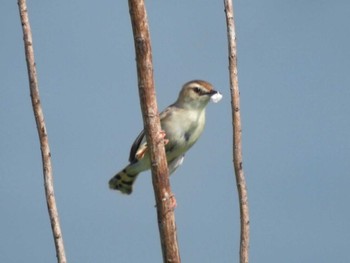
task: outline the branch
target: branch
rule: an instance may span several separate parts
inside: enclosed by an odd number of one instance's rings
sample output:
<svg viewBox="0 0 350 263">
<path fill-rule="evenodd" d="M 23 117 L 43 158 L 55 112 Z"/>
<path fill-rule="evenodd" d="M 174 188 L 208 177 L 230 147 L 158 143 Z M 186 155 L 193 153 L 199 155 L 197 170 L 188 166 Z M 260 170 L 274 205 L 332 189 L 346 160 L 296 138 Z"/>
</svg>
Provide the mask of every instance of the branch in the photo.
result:
<svg viewBox="0 0 350 263">
<path fill-rule="evenodd" d="M 48 137 L 45 124 L 43 112 L 41 107 L 35 63 L 33 46 L 32 37 L 27 8 L 25 0 L 18 0 L 19 12 L 22 26 L 26 60 L 27 64 L 31 99 L 40 142 L 41 151 L 43 167 L 44 183 L 46 198 L 52 231 L 54 239 L 57 259 L 59 263 L 66 263 L 65 253 L 62 234 L 61 231 L 54 193 L 52 170 L 50 149 L 49 146 Z"/>
<path fill-rule="evenodd" d="M 129 6 L 134 38 L 135 49 L 136 53 L 138 80 L 139 93 L 144 125 L 148 147 L 151 159 L 152 179 L 157 207 L 158 224 L 160 235 L 163 258 L 163 262 L 180 263 L 180 258 L 178 249 L 174 211 L 172 207 L 172 194 L 169 182 L 169 175 L 163 140 L 160 137 L 161 126 L 158 111 L 154 86 L 152 58 L 149 29 L 144 1 L 142 0 L 129 0 Z"/>
<path fill-rule="evenodd" d="M 243 171 L 242 148 L 241 134 L 242 132 L 241 128 L 240 105 L 239 89 L 238 84 L 237 57 L 236 36 L 234 20 L 234 15 L 232 3 L 232 0 L 224 0 L 227 27 L 229 58 L 230 84 L 231 95 L 233 131 L 233 158 L 236 181 L 238 191 L 241 219 L 240 253 L 240 263 L 248 263 L 249 253 L 249 213 L 247 189 L 246 183 Z"/>
</svg>

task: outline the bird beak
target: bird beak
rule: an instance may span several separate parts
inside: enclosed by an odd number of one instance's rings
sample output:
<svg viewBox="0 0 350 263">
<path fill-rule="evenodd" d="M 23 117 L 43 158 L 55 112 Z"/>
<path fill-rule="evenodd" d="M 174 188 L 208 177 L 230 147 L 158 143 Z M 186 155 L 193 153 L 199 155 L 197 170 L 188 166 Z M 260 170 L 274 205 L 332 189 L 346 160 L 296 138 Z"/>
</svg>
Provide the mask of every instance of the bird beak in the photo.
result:
<svg viewBox="0 0 350 263">
<path fill-rule="evenodd" d="M 219 92 L 213 89 L 212 90 L 207 93 L 207 94 L 211 96 Z"/>
</svg>

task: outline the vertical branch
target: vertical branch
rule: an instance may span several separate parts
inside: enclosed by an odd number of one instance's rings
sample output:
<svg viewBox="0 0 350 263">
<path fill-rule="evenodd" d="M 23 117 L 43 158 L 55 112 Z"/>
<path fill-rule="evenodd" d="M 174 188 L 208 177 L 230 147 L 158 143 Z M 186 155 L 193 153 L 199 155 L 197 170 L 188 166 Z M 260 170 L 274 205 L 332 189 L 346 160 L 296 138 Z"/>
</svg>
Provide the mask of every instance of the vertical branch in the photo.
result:
<svg viewBox="0 0 350 263">
<path fill-rule="evenodd" d="M 137 64 L 138 82 L 140 100 L 143 117 L 145 132 L 151 159 L 152 179 L 157 207 L 158 224 L 159 228 L 163 258 L 163 262 L 181 263 L 178 249 L 174 211 L 171 206 L 172 204 L 171 197 L 172 195 L 169 182 L 169 175 L 163 140 L 160 137 L 160 121 L 157 107 L 153 76 L 152 53 L 151 49 L 150 36 L 145 6 L 143 0 L 129 0 L 129 8 L 133 31 L 136 56 Z"/>
<path fill-rule="evenodd" d="M 56 251 L 57 259 L 59 263 L 66 263 L 65 253 L 62 234 L 61 231 L 54 193 L 51 159 L 48 137 L 45 124 L 44 117 L 40 102 L 38 83 L 35 64 L 34 53 L 31 30 L 29 20 L 26 3 L 26 0 L 18 0 L 19 11 L 23 32 L 23 36 L 29 81 L 31 100 L 38 132 L 40 143 L 43 167 L 44 182 L 46 199 L 51 225 Z"/>
<path fill-rule="evenodd" d="M 233 133 L 233 158 L 236 181 L 238 191 L 240 208 L 241 224 L 240 249 L 240 263 L 248 263 L 249 253 L 249 213 L 247 187 L 243 171 L 242 146 L 241 133 L 242 133 L 241 126 L 240 107 L 240 103 L 238 82 L 237 59 L 236 34 L 235 30 L 233 6 L 232 5 L 232 0 L 224 0 L 227 27 L 229 58 L 230 83 L 232 111 Z"/>
</svg>

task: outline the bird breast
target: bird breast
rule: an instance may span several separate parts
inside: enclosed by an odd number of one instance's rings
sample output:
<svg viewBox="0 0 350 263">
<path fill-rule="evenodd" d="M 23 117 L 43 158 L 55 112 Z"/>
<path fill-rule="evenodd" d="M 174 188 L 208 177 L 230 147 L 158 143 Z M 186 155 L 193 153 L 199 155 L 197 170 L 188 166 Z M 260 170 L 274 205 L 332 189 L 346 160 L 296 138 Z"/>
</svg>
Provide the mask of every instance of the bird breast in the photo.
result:
<svg viewBox="0 0 350 263">
<path fill-rule="evenodd" d="M 175 158 L 184 153 L 197 141 L 201 134 L 204 128 L 205 122 L 205 111 L 192 111 L 179 109 L 174 111 L 162 121 L 162 129 L 166 132 L 166 137 L 169 141 L 167 145 L 166 144 L 166 149 L 168 160 Z"/>
</svg>

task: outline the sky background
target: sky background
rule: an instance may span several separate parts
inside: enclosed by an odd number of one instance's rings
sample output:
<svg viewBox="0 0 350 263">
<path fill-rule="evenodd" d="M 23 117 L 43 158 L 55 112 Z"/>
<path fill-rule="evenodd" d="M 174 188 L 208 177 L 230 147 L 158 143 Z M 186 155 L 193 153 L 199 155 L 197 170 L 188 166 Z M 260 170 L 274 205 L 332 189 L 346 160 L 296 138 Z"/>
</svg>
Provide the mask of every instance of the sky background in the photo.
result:
<svg viewBox="0 0 350 263">
<path fill-rule="evenodd" d="M 350 183 L 350 73 L 349 0 L 303 1 L 234 1 L 236 22 L 243 139 L 244 170 L 248 187 L 251 233 L 250 262 L 291 262 L 350 263 L 349 245 L 350 233 L 349 187 Z M 127 164 L 130 146 L 143 127 L 138 96 L 134 48 L 127 1 L 73 1 L 27 1 L 33 36 L 41 99 L 47 126 L 53 162 L 55 191 L 68 262 L 161 262 L 162 258 L 150 172 L 140 174 L 130 197 L 108 189 L 108 180 Z M 184 163 L 171 178 L 171 187 L 177 198 L 176 219 L 182 262 L 223 263 L 238 262 L 239 246 L 239 212 L 232 160 L 232 136 L 228 68 L 227 40 L 223 1 L 146 1 L 151 33 L 156 88 L 159 110 L 175 101 L 182 84 L 192 79 L 205 79 L 225 96 L 219 104 L 208 104 L 206 129 L 200 139 L 187 155 Z M 20 20 L 16 1 L 3 1 L 0 11 L 1 46 L 0 53 L 0 262 L 56 262 L 55 252 L 44 195 L 40 148 L 30 100 Z"/>
</svg>

